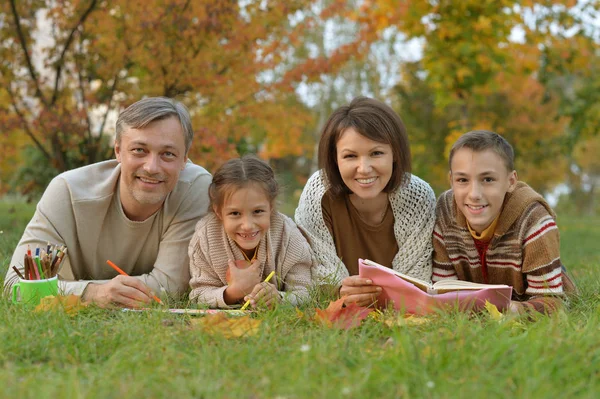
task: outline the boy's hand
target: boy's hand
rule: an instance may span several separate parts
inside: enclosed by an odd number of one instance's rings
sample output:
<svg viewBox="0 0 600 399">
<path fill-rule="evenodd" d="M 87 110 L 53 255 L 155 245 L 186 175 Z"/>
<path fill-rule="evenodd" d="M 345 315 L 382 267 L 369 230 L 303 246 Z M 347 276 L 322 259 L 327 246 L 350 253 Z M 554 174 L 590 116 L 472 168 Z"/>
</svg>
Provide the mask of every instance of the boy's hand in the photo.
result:
<svg viewBox="0 0 600 399">
<path fill-rule="evenodd" d="M 372 280 L 356 276 L 350 276 L 342 280 L 342 285 L 340 289 L 340 297 L 345 297 L 344 304 L 355 303 L 358 305 L 365 307 L 373 305 L 377 300 L 377 298 L 381 292 L 381 287 L 372 284 Z"/>
<path fill-rule="evenodd" d="M 508 313 L 516 315 L 520 315 L 526 312 L 526 310 L 523 304 L 517 301 L 512 301 L 512 299 L 508 308 Z"/>
<path fill-rule="evenodd" d="M 228 263 L 229 266 L 227 276 L 228 286 L 225 291 L 225 302 L 228 304 L 238 303 L 244 296 L 251 292 L 256 285 L 260 283 L 261 279 L 260 272 L 260 262 L 256 259 L 247 267 L 245 269 L 241 263 L 239 267 L 235 262 L 230 260 Z"/>
<path fill-rule="evenodd" d="M 248 295 L 244 297 L 245 302 L 249 300 L 252 307 L 256 307 L 262 305 L 266 306 L 270 308 L 281 301 L 281 297 L 275 285 L 268 282 L 261 282 L 255 286 L 252 292 Z"/>
</svg>

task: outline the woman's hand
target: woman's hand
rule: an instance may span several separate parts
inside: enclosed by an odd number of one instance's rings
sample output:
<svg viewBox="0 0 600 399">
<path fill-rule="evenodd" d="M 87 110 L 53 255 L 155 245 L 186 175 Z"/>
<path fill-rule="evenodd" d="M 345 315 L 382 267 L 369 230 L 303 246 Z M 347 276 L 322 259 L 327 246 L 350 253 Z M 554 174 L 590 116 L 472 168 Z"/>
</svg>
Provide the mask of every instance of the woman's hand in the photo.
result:
<svg viewBox="0 0 600 399">
<path fill-rule="evenodd" d="M 363 278 L 359 276 L 351 276 L 346 278 L 342 281 L 342 285 L 340 289 L 340 297 L 345 297 L 344 304 L 355 303 L 360 306 L 371 306 L 376 302 L 378 297 L 381 292 L 381 287 L 374 285 L 370 279 Z"/>
<path fill-rule="evenodd" d="M 224 293 L 224 300 L 229 305 L 240 302 L 247 294 L 252 292 L 255 286 L 260 283 L 261 279 L 260 270 L 260 263 L 258 260 L 254 260 L 248 267 L 244 268 L 238 267 L 234 261 L 230 260 L 228 263 L 229 267 L 227 275 L 228 285 Z"/>
<path fill-rule="evenodd" d="M 245 302 L 246 301 L 250 300 L 250 304 L 253 308 L 262 305 L 269 307 L 269 308 L 281 301 L 281 297 L 275 285 L 267 282 L 261 282 L 255 286 L 252 292 L 248 295 L 244 297 Z"/>
</svg>

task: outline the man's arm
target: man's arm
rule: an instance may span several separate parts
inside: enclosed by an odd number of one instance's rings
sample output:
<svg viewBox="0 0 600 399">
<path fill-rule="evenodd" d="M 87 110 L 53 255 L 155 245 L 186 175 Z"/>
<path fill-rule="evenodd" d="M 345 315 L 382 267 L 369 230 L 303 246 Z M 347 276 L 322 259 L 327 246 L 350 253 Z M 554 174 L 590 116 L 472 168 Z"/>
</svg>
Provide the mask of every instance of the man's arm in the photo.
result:
<svg viewBox="0 0 600 399">
<path fill-rule="evenodd" d="M 69 251 L 70 243 L 68 239 L 75 229 L 75 224 L 69 191 L 67 185 L 60 176 L 51 181 L 39 202 L 32 218 L 28 224 L 14 252 L 6 275 L 4 284 L 5 290 L 10 290 L 18 278 L 11 266 L 17 267 L 23 275 L 24 269 L 24 257 L 29 247 L 33 253 L 36 248 L 46 248 L 48 243 L 61 246 L 66 245 Z M 81 293 L 86 286 L 79 284 L 70 285 L 63 281 L 59 286 L 61 292 L 72 293 Z M 68 251 L 66 256 L 63 260 L 59 274 L 64 270 L 69 270 L 68 274 L 72 274 Z"/>
</svg>

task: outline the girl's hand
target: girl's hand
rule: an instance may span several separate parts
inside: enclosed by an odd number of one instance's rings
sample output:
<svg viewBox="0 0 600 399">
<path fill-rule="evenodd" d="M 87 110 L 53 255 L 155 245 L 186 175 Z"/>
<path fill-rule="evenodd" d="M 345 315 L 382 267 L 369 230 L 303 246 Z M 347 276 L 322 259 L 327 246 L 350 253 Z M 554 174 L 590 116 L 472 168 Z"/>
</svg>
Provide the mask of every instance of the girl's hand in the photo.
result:
<svg viewBox="0 0 600 399">
<path fill-rule="evenodd" d="M 377 298 L 381 292 L 381 287 L 374 285 L 370 279 L 363 278 L 359 276 L 350 276 L 342 280 L 342 285 L 340 289 L 340 297 L 345 297 L 344 303 L 347 304 L 352 303 L 356 303 L 357 305 L 366 307 L 374 304 L 377 300 Z"/>
<path fill-rule="evenodd" d="M 250 305 L 254 308 L 260 305 L 263 305 L 270 308 L 281 301 L 281 297 L 275 285 L 268 282 L 261 282 L 255 286 L 251 293 L 244 297 L 244 301 L 250 301 Z"/>
<path fill-rule="evenodd" d="M 260 267 L 260 261 L 254 260 L 247 268 L 238 267 L 234 261 L 230 260 L 228 263 L 229 267 L 227 275 L 228 286 L 225 292 L 225 302 L 229 304 L 237 303 L 246 295 L 252 292 L 253 288 L 261 282 Z"/>
</svg>

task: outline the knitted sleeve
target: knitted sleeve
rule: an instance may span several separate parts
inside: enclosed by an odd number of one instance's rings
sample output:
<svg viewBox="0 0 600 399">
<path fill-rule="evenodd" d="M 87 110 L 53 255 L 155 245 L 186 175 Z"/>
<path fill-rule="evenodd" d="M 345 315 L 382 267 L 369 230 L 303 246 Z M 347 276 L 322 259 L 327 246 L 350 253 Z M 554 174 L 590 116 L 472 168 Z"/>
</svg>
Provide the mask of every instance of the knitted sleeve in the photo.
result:
<svg viewBox="0 0 600 399">
<path fill-rule="evenodd" d="M 541 204 L 535 203 L 525 211 L 525 216 L 522 245 L 523 251 L 523 259 L 522 270 L 526 279 L 527 287 L 525 292 L 530 298 L 521 304 L 525 307 L 544 313 L 550 313 L 562 306 L 562 298 L 564 294 L 562 273 L 563 269 L 560 259 L 559 248 L 559 233 L 555 220 Z"/>
<path fill-rule="evenodd" d="M 313 266 L 313 254 L 307 241 L 295 224 L 292 220 L 283 215 L 284 221 L 284 239 L 281 244 L 280 255 L 276 261 L 284 278 L 283 281 L 281 294 L 284 300 L 294 305 L 299 305 L 307 301 L 309 297 L 309 288 L 311 284 L 311 270 Z"/>
<path fill-rule="evenodd" d="M 390 201 L 394 215 L 394 231 L 399 249 L 393 261 L 393 268 L 398 271 L 426 281 L 431 281 L 432 266 L 431 261 L 433 248 L 431 239 L 435 221 L 435 195 L 429 184 L 416 176 L 411 175 L 409 184 L 399 189 L 394 193 L 390 194 Z"/>
<path fill-rule="evenodd" d="M 317 171 L 310 177 L 303 190 L 295 214 L 295 222 L 303 229 L 310 239 L 310 244 L 314 252 L 317 259 L 317 263 L 314 267 L 312 272 L 313 280 L 319 285 L 326 284 L 339 285 L 342 279 L 348 276 L 348 271 L 337 255 L 335 245 L 332 237 L 324 222 L 321 202 L 324 195 L 327 190 L 327 186 L 323 171 Z"/>
<path fill-rule="evenodd" d="M 450 192 L 447 192 L 441 195 L 436 206 L 436 220 L 433 235 L 433 260 L 432 281 L 435 282 L 448 279 L 449 280 L 456 280 L 458 277 L 451 261 L 445 244 L 444 235 L 447 234 L 447 222 L 451 215 L 449 206 L 452 200 L 446 202 L 446 196 L 451 196 Z"/>
<path fill-rule="evenodd" d="M 209 231 L 208 221 L 209 217 L 206 217 L 198 222 L 195 232 L 190 242 L 188 249 L 188 253 L 190 261 L 190 273 L 191 277 L 190 284 L 191 290 L 189 297 L 192 302 L 206 305 L 211 308 L 230 308 L 225 302 L 223 296 L 225 290 L 227 286 L 221 279 L 218 272 L 214 268 L 209 260 L 210 258 L 208 241 Z"/>
</svg>

